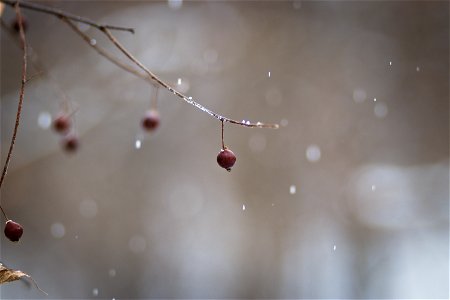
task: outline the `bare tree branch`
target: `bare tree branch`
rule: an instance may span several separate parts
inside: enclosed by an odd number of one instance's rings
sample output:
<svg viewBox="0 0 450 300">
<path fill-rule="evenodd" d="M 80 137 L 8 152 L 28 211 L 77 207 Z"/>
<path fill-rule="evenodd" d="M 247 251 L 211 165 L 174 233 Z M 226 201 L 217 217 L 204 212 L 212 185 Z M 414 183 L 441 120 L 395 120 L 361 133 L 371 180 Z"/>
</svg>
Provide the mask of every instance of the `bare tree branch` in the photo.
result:
<svg viewBox="0 0 450 300">
<path fill-rule="evenodd" d="M 0 0 L 2 2 L 8 5 L 13 6 L 18 5 L 24 8 L 41 12 L 54 15 L 61 18 L 63 17 L 80 23 L 84 23 L 95 27 L 99 29 L 103 28 L 107 28 L 113 30 L 126 31 L 130 32 L 134 34 L 134 29 L 132 28 L 122 27 L 97 23 L 86 18 L 69 13 L 63 11 L 52 7 L 40 5 L 35 3 L 9 0 Z"/>
<path fill-rule="evenodd" d="M 115 46 L 126 56 L 147 74 L 153 80 L 161 86 L 180 98 L 184 101 L 196 107 L 202 111 L 205 112 L 223 122 L 227 122 L 238 125 L 247 127 L 268 128 L 272 128 L 274 129 L 279 128 L 279 124 L 267 124 L 260 122 L 252 123 L 249 121 L 238 121 L 228 118 L 216 113 L 200 104 L 192 99 L 192 97 L 189 97 L 176 90 L 153 73 L 136 58 L 117 40 L 107 28 L 100 28 Z"/>
<path fill-rule="evenodd" d="M 247 120 L 238 121 L 221 115 L 205 107 L 177 90 L 154 74 L 126 49 L 112 34 L 109 30 L 122 30 L 134 33 L 134 29 L 108 25 L 102 25 L 82 17 L 61 11 L 57 9 L 28 2 L 24 3 L 18 1 L 8 0 L 0 0 L 0 2 L 10 5 L 15 5 L 41 12 L 52 14 L 58 17 L 69 25 L 71 29 L 81 36 L 84 40 L 100 54 L 121 68 L 143 79 L 151 81 L 154 85 L 160 85 L 184 101 L 207 113 L 220 121 L 235 124 L 242 126 L 255 128 L 279 128 L 279 124 L 267 124 L 260 122 L 253 123 Z M 115 46 L 128 58 L 141 69 L 144 73 L 140 72 L 127 64 L 124 63 L 116 57 L 104 49 L 96 45 L 91 43 L 91 39 L 74 25 L 71 21 L 81 22 L 95 27 L 104 33 Z"/>
<path fill-rule="evenodd" d="M 22 77 L 19 95 L 18 107 L 17 110 L 15 124 L 9 148 L 6 160 L 3 169 L 0 180 L 0 190 L 3 183 L 6 175 L 11 158 L 15 143 L 21 116 L 22 107 L 24 96 L 25 85 L 27 80 L 27 46 L 25 34 L 23 24 L 23 20 L 18 1 L 14 6 L 16 12 L 19 28 L 19 32 L 22 50 L 23 50 L 22 73 Z M 0 208 L 5 218 L 9 220 L 4 210 L 0 204 Z"/>
</svg>

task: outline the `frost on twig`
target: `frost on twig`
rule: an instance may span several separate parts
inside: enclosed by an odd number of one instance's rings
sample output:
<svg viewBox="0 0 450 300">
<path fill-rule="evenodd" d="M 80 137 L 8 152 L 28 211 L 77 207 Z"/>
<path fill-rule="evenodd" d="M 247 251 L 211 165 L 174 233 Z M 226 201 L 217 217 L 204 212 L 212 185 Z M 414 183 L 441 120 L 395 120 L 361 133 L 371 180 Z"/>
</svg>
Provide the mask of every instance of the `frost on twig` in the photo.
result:
<svg viewBox="0 0 450 300">
<path fill-rule="evenodd" d="M 246 127 L 255 128 L 270 128 L 275 129 L 279 128 L 279 124 L 271 124 L 259 122 L 254 123 L 249 121 L 237 121 L 233 119 L 223 116 L 209 109 L 197 102 L 172 87 L 152 72 L 142 63 L 134 56 L 112 35 L 111 31 L 106 28 L 99 28 L 108 38 L 126 57 L 147 74 L 149 78 L 182 100 L 217 119 L 222 122 L 226 122 Z"/>
</svg>

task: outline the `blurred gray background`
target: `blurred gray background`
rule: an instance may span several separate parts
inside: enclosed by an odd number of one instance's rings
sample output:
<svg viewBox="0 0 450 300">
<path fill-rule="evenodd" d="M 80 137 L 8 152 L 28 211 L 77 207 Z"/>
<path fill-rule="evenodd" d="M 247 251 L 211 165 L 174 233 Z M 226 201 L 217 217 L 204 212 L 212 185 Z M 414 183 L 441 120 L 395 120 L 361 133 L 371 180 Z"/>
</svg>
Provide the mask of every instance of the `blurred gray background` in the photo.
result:
<svg viewBox="0 0 450 300">
<path fill-rule="evenodd" d="M 220 122 L 161 89 L 158 102 L 163 123 L 153 136 L 140 130 L 140 120 L 150 104 L 152 86 L 103 59 L 57 18 L 24 10 L 29 26 L 30 60 L 39 62 L 47 72 L 27 84 L 23 116 L 10 172 L 2 189 L 1 202 L 11 218 L 22 224 L 26 231 L 18 245 L 1 238 L 1 261 L 8 266 L 28 272 L 53 299 L 214 298 L 449 298 L 449 3 L 445 1 L 383 1 L 171 2 L 44 2 L 107 24 L 136 27 L 136 35 L 116 32 L 117 37 L 154 72 L 212 110 L 235 119 L 281 123 L 279 130 L 252 129 L 226 124 L 225 143 L 237 154 L 237 163 L 230 174 L 215 163 L 220 147 Z M 21 53 L 13 37 L 1 30 L 1 148 L 4 161 L 14 121 L 20 78 Z M 73 156 L 62 151 L 59 136 L 48 126 L 64 102 L 61 90 L 76 108 L 76 128 L 82 144 Z M 1 299 L 32 299 L 45 297 L 23 281 L 0 286 Z M 98 31 L 80 24 L 80 29 L 94 38 L 96 43 L 118 53 Z M 15 14 L 7 7 L 2 17 L 8 24 Z M 30 75 L 38 72 L 30 66 Z"/>
</svg>

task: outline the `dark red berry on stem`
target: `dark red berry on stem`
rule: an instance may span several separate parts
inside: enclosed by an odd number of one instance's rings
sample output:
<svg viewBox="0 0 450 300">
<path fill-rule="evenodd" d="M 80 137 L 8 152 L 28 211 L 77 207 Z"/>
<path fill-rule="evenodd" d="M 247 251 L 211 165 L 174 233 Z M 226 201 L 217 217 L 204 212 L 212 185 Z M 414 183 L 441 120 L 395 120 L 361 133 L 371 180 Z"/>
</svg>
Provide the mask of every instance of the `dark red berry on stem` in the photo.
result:
<svg viewBox="0 0 450 300">
<path fill-rule="evenodd" d="M 228 171 L 231 171 L 231 169 L 235 163 L 236 161 L 236 157 L 234 153 L 231 150 L 227 149 L 222 149 L 219 153 L 217 157 L 217 161 L 220 166 Z"/>
<path fill-rule="evenodd" d="M 12 27 L 16 32 L 20 32 L 20 25 L 19 20 L 20 19 L 16 18 L 12 21 Z M 26 31 L 28 26 L 28 24 L 26 20 L 22 14 L 22 24 L 24 31 Z"/>
<path fill-rule="evenodd" d="M 63 146 L 66 151 L 72 153 L 70 152 L 74 152 L 78 149 L 79 145 L 79 141 L 78 137 L 74 134 L 67 134 L 63 139 Z"/>
<path fill-rule="evenodd" d="M 158 111 L 154 110 L 150 110 L 146 112 L 142 120 L 142 124 L 141 122 L 143 128 L 148 131 L 153 131 L 159 126 L 160 120 L 159 114 Z"/>
<path fill-rule="evenodd" d="M 56 132 L 61 133 L 65 133 L 70 129 L 71 125 L 71 120 L 69 115 L 65 114 L 61 114 L 54 119 L 53 123 L 53 127 Z"/>
<path fill-rule="evenodd" d="M 6 237 L 13 242 L 18 242 L 21 237 L 23 233 L 23 227 L 19 224 L 11 220 L 8 220 L 6 223 L 4 231 Z"/>
</svg>

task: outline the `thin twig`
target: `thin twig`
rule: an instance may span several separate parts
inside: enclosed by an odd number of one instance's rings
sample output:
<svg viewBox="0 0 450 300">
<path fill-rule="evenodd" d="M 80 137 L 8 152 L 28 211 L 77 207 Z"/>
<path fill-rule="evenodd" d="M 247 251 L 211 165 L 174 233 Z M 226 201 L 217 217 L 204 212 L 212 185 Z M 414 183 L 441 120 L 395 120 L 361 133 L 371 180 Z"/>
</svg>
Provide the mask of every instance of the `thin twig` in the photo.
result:
<svg viewBox="0 0 450 300">
<path fill-rule="evenodd" d="M 80 23 L 84 23 L 90 25 L 99 29 L 103 28 L 107 28 L 112 30 L 125 31 L 133 33 L 135 32 L 133 28 L 122 27 L 104 24 L 100 24 L 86 18 L 69 13 L 63 11 L 55 8 L 34 3 L 28 2 L 22 2 L 10 0 L 0 0 L 2 2 L 8 5 L 13 6 L 17 4 L 22 7 L 28 9 L 45 13 L 54 15 L 58 17 L 64 17 Z"/>
<path fill-rule="evenodd" d="M 19 95 L 19 99 L 17 111 L 15 124 L 6 160 L 5 162 L 0 180 L 0 190 L 3 183 L 6 175 L 11 158 L 16 139 L 18 128 L 19 127 L 21 114 L 24 95 L 25 84 L 27 80 L 27 46 L 25 34 L 23 26 L 23 20 L 18 1 L 15 6 L 14 5 L 18 21 L 19 28 L 19 32 L 23 53 L 22 73 L 22 77 Z M 4 210 L 0 205 L 1 210 L 5 218 L 9 220 Z"/>
<path fill-rule="evenodd" d="M 67 18 L 61 16 L 61 20 L 65 22 L 70 28 L 83 38 L 84 41 L 90 45 L 93 49 L 116 65 L 128 72 L 129 72 L 143 79 L 149 80 L 150 78 L 145 74 L 137 70 L 133 67 L 126 64 L 121 61 L 112 54 L 107 51 L 96 44 L 91 42 L 92 38 L 87 35 L 83 32 Z"/>
<path fill-rule="evenodd" d="M 150 82 L 153 86 L 155 90 L 153 98 L 151 100 L 151 108 L 156 109 L 157 107 L 157 101 L 159 86 L 151 77 L 145 73 L 141 72 L 133 67 L 123 62 L 118 58 L 100 46 L 96 43 L 92 43 L 92 38 L 80 30 L 73 22 L 63 17 L 60 19 L 63 21 L 75 32 L 90 46 L 98 53 L 110 61 L 114 64 L 126 71 L 134 75 Z"/>
<path fill-rule="evenodd" d="M 0 203 L 0 209 L 3 215 L 6 220 L 10 220 L 9 219 L 6 214 L 2 206 L 1 205 Z"/>
<path fill-rule="evenodd" d="M 100 54 L 127 71 L 143 79 L 150 79 L 152 80 L 177 96 L 184 101 L 194 106 L 219 120 L 247 127 L 270 128 L 279 128 L 279 124 L 267 124 L 260 122 L 252 123 L 249 121 L 238 121 L 228 118 L 216 113 L 200 104 L 189 97 L 176 90 L 158 77 L 147 68 L 128 51 L 111 33 L 109 29 L 128 31 L 134 33 L 134 29 L 107 25 L 99 24 L 85 18 L 61 11 L 57 9 L 32 3 L 19 3 L 18 1 L 8 0 L 0 0 L 2 2 L 9 5 L 13 5 L 17 4 L 22 7 L 46 13 L 53 14 L 63 20 L 87 42 Z M 78 22 L 88 24 L 97 28 L 107 35 L 110 41 L 134 63 L 147 74 L 144 74 L 123 63 L 108 52 L 101 48 L 91 44 L 91 39 L 77 28 L 70 22 L 68 22 L 68 19 Z"/>
<path fill-rule="evenodd" d="M 120 50 L 133 62 L 146 73 L 147 73 L 150 78 L 166 89 L 180 98 L 184 101 L 196 107 L 202 111 L 205 112 L 221 121 L 236 124 L 242 126 L 248 127 L 267 128 L 272 128 L 274 129 L 279 128 L 279 124 L 266 124 L 261 122 L 253 123 L 244 120 L 240 122 L 223 116 L 205 107 L 192 99 L 192 97 L 189 97 L 176 90 L 153 73 L 131 54 L 112 34 L 107 28 L 100 28 L 115 46 Z"/>
<path fill-rule="evenodd" d="M 42 71 L 38 71 L 38 72 L 32 75 L 27 78 L 26 83 L 27 83 L 32 80 L 44 74 L 44 72 Z"/>
<path fill-rule="evenodd" d="M 34 286 L 41 292 L 47 296 L 49 295 L 48 293 L 41 289 L 37 283 L 31 276 L 27 274 L 26 277 L 33 282 Z"/>
<path fill-rule="evenodd" d="M 216 118 L 222 121 L 248 127 L 271 128 L 279 128 L 278 124 L 264 124 L 260 122 L 254 123 L 244 120 L 240 122 L 220 115 L 210 110 L 198 103 L 192 100 L 192 98 L 185 95 L 171 87 L 168 83 L 164 82 L 153 73 L 134 57 L 111 33 L 106 27 L 100 28 L 100 30 L 104 32 L 117 48 L 122 52 L 134 63 L 146 73 L 140 72 L 134 68 L 124 63 L 112 54 L 107 51 L 96 44 L 91 43 L 91 38 L 83 32 L 68 19 L 63 16 L 61 20 L 68 24 L 70 28 L 83 38 L 84 41 L 100 54 L 121 68 L 145 80 L 151 80 L 165 88 L 183 100 Z"/>
<path fill-rule="evenodd" d="M 221 135 L 222 149 L 225 150 L 226 148 L 224 142 L 224 123 L 222 119 L 221 121 Z"/>
</svg>

